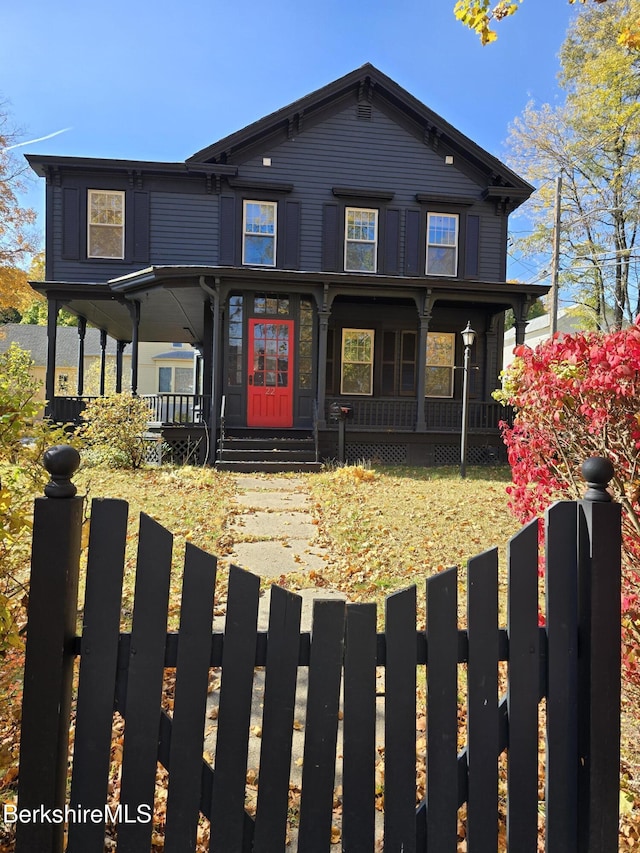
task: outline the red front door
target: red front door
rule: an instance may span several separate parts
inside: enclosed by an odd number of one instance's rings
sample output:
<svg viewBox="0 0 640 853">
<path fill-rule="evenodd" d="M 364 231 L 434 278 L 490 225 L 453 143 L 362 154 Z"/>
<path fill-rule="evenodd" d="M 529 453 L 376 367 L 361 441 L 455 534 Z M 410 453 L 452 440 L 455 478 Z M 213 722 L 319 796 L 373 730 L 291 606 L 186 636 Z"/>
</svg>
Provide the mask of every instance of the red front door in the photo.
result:
<svg viewBox="0 0 640 853">
<path fill-rule="evenodd" d="M 262 320 L 249 319 L 248 392 L 247 426 L 290 427 L 293 423 L 293 320 L 281 320 L 274 322 L 266 322 Z"/>
</svg>

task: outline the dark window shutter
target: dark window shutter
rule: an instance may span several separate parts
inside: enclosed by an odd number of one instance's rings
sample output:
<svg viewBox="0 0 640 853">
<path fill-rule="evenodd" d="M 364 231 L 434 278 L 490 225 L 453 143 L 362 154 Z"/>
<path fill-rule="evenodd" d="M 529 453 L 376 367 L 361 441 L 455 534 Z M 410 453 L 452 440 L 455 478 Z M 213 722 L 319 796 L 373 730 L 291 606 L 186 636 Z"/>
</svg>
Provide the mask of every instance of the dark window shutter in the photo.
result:
<svg viewBox="0 0 640 853">
<path fill-rule="evenodd" d="M 322 269 L 325 271 L 336 271 L 339 269 L 338 262 L 339 238 L 339 209 L 337 204 L 325 204 L 323 208 L 322 260 Z"/>
<path fill-rule="evenodd" d="M 479 271 L 479 238 L 480 216 L 468 214 L 466 220 L 465 259 L 464 266 L 466 278 L 477 278 Z"/>
<path fill-rule="evenodd" d="M 220 196 L 219 258 L 219 263 L 223 265 L 234 265 L 236 262 L 236 229 L 235 196 Z"/>
<path fill-rule="evenodd" d="M 80 194 L 78 188 L 63 188 L 62 193 L 62 258 L 72 260 L 78 260 L 80 256 Z"/>
<path fill-rule="evenodd" d="M 385 219 L 384 242 L 384 254 L 382 268 L 388 274 L 395 275 L 400 273 L 399 242 L 400 218 L 400 211 L 397 209 L 387 209 Z"/>
<path fill-rule="evenodd" d="M 283 257 L 280 266 L 286 269 L 298 269 L 300 264 L 300 202 L 287 200 L 284 205 L 284 236 Z"/>
<path fill-rule="evenodd" d="M 423 216 L 420 210 L 407 210 L 405 220 L 405 275 L 418 275 L 424 271 L 425 263 L 420 264 L 419 252 L 420 240 L 420 229 Z"/>
<path fill-rule="evenodd" d="M 150 254 L 150 215 L 149 192 L 134 191 L 133 196 L 133 261 L 139 263 L 148 263 Z"/>
</svg>

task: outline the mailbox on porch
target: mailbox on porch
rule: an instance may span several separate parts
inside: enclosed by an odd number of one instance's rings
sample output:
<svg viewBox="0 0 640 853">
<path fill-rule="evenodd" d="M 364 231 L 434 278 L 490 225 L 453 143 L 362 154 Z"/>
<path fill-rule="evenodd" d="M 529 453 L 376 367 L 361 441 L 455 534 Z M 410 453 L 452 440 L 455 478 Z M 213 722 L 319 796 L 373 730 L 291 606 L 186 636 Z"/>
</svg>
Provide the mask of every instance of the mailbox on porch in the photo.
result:
<svg viewBox="0 0 640 853">
<path fill-rule="evenodd" d="M 330 420 L 338 423 L 338 460 L 341 465 L 346 461 L 345 446 L 346 421 L 353 418 L 353 407 L 351 404 L 334 401 L 329 405 L 329 412 Z"/>
<path fill-rule="evenodd" d="M 337 402 L 333 402 L 330 404 L 329 411 L 330 417 L 332 421 L 345 421 L 353 418 L 353 406 L 350 404 L 346 404 Z"/>
</svg>

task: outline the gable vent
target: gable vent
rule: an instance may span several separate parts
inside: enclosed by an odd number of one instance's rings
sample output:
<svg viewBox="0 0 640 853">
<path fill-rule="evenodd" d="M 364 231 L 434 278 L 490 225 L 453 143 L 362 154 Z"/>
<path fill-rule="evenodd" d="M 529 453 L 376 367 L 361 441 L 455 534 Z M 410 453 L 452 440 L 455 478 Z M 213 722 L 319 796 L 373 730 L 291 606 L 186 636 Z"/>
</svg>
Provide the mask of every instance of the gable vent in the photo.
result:
<svg viewBox="0 0 640 853">
<path fill-rule="evenodd" d="M 371 104 L 365 103 L 361 103 L 357 105 L 356 116 L 358 120 L 368 121 L 372 121 L 372 108 Z"/>
</svg>

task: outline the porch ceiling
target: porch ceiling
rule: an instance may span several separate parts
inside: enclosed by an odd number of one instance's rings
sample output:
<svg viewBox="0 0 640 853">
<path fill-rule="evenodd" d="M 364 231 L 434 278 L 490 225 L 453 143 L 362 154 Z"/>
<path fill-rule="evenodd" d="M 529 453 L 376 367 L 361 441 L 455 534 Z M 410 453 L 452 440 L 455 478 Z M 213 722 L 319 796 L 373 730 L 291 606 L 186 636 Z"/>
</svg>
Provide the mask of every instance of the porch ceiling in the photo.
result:
<svg viewBox="0 0 640 853">
<path fill-rule="evenodd" d="M 204 333 L 204 310 L 208 297 L 196 282 L 178 283 L 168 287 L 160 284 L 137 291 L 132 295 L 115 292 L 109 285 L 101 285 L 78 283 L 65 284 L 50 282 L 36 282 L 31 284 L 34 289 L 50 298 L 55 298 L 71 313 L 85 317 L 90 325 L 107 331 L 108 335 L 114 339 L 130 341 L 132 337 L 132 310 L 134 300 L 140 303 L 139 341 L 152 342 L 172 341 L 195 344 L 202 341 Z"/>
<path fill-rule="evenodd" d="M 463 308 L 485 304 L 497 312 L 543 295 L 549 290 L 547 286 L 418 277 L 368 275 L 225 267 L 177 266 L 161 266 L 148 268 L 103 284 L 88 283 L 32 282 L 32 288 L 50 298 L 55 298 L 71 312 L 86 318 L 90 325 L 103 329 L 113 338 L 130 341 L 132 334 L 132 304 L 137 301 L 140 305 L 139 340 L 144 341 L 167 341 L 198 343 L 203 341 L 206 305 L 216 286 L 220 284 L 222 296 L 236 288 L 280 290 L 288 287 L 309 292 L 327 287 L 330 300 L 338 296 L 381 300 L 416 299 L 429 294 L 436 304 L 451 303 Z"/>
</svg>

